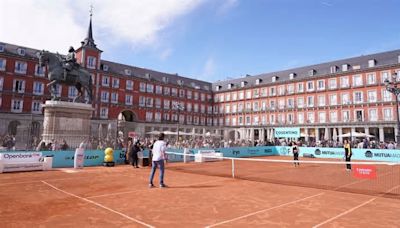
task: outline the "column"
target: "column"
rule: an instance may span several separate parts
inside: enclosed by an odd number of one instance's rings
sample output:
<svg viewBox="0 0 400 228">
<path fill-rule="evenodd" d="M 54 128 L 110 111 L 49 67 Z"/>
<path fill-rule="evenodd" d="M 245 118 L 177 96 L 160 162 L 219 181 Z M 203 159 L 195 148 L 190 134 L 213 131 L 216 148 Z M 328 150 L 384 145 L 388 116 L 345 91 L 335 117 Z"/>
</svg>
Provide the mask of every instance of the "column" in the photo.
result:
<svg viewBox="0 0 400 228">
<path fill-rule="evenodd" d="M 398 143 L 397 140 L 397 136 L 399 132 L 398 131 L 397 124 L 395 128 L 394 126 L 394 135 L 395 139 L 394 137 L 395 140 L 393 140 L 397 143 Z"/>
<path fill-rule="evenodd" d="M 320 140 L 319 135 L 319 128 L 315 128 L 315 140 L 318 141 Z"/>
<path fill-rule="evenodd" d="M 353 141 L 355 139 L 353 135 L 355 131 L 355 127 L 351 127 L 351 136 L 352 136 L 350 140 L 351 141 Z"/>
<path fill-rule="evenodd" d="M 308 128 L 305 128 L 305 142 L 308 143 L 309 139 L 309 133 Z"/>
<path fill-rule="evenodd" d="M 369 134 L 369 127 L 365 127 L 365 134 Z"/>
<path fill-rule="evenodd" d="M 343 143 L 343 136 L 342 138 L 343 131 L 342 127 L 339 127 L 338 130 L 338 134 L 339 142 Z"/>
<path fill-rule="evenodd" d="M 385 141 L 384 136 L 384 128 L 383 127 L 379 127 L 379 138 L 380 142 L 384 142 Z"/>
<path fill-rule="evenodd" d="M 250 138 L 253 143 L 254 141 L 254 128 L 251 128 L 250 132 L 251 136 Z"/>
</svg>

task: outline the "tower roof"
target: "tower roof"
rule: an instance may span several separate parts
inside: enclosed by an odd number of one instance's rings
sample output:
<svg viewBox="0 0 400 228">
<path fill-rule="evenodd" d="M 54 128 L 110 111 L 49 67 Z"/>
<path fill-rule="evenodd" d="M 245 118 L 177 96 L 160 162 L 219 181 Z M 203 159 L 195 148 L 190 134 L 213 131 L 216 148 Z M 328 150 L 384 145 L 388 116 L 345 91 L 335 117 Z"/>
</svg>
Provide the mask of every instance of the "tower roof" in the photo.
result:
<svg viewBox="0 0 400 228">
<path fill-rule="evenodd" d="M 82 47 L 88 47 L 97 48 L 93 38 L 92 27 L 92 11 L 90 14 L 90 19 L 89 26 L 87 34 L 87 36 L 84 40 L 83 42 L 82 40 Z"/>
</svg>

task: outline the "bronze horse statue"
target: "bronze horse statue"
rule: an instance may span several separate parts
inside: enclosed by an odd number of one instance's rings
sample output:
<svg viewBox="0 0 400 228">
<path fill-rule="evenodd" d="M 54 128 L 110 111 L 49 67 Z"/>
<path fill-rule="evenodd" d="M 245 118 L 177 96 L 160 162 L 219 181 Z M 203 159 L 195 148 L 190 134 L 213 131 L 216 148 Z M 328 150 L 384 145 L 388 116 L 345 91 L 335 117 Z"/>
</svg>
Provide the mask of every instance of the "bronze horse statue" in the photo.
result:
<svg viewBox="0 0 400 228">
<path fill-rule="evenodd" d="M 52 96 L 52 100 L 56 100 L 57 98 L 56 92 L 57 88 L 57 84 L 62 84 L 71 85 L 75 86 L 78 92 L 77 96 L 74 98 L 73 103 L 83 97 L 83 90 L 87 91 L 88 99 L 86 103 L 92 103 L 92 78 L 89 72 L 84 69 L 77 64 L 73 68 L 72 70 L 68 71 L 67 77 L 64 80 L 64 73 L 65 69 L 63 64 L 65 62 L 61 55 L 51 53 L 47 51 L 41 51 L 39 55 L 38 54 L 40 66 L 48 66 L 48 79 L 51 81 L 46 85 L 48 86 Z"/>
</svg>

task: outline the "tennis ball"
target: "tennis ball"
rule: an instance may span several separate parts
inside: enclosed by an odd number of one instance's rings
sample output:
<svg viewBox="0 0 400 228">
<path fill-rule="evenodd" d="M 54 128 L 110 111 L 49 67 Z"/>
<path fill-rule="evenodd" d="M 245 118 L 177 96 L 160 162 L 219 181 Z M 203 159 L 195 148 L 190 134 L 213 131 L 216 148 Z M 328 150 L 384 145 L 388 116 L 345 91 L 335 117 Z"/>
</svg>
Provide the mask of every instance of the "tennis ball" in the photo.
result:
<svg viewBox="0 0 400 228">
<path fill-rule="evenodd" d="M 111 155 L 107 155 L 104 157 L 104 161 L 107 162 L 112 162 L 113 160 L 113 156 Z"/>
<path fill-rule="evenodd" d="M 109 147 L 105 149 L 104 153 L 107 155 L 112 155 L 113 153 L 113 149 Z"/>
</svg>

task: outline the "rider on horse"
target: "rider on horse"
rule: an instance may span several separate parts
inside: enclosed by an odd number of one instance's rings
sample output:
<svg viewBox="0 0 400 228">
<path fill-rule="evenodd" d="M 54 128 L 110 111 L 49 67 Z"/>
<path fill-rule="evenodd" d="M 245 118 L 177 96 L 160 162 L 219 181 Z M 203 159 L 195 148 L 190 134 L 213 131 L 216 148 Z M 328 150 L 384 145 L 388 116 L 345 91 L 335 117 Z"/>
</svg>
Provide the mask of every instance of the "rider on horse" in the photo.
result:
<svg viewBox="0 0 400 228">
<path fill-rule="evenodd" d="M 75 56 L 75 51 L 73 47 L 71 46 L 69 49 L 69 50 L 64 62 L 64 69 L 63 80 L 66 81 L 68 73 L 69 71 L 70 73 L 77 64 Z"/>
</svg>

